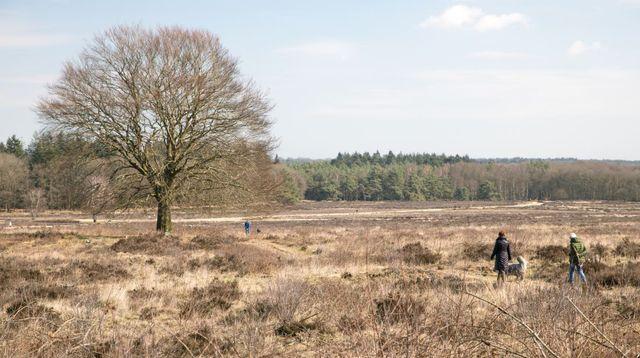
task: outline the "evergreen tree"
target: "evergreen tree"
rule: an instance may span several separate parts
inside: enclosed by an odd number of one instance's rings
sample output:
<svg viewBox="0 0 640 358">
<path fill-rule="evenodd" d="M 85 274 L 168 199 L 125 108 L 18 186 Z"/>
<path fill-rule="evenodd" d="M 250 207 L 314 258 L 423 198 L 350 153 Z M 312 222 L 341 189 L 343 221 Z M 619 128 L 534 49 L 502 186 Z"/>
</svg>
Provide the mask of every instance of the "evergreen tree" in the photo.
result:
<svg viewBox="0 0 640 358">
<path fill-rule="evenodd" d="M 319 201 L 326 200 L 336 200 L 339 194 L 338 187 L 335 182 L 331 179 L 327 173 L 323 172 L 319 172 L 314 174 L 311 180 L 305 193 L 305 197 L 310 199 Z"/>
<path fill-rule="evenodd" d="M 341 199 L 349 201 L 356 200 L 358 199 L 358 183 L 355 176 L 349 173 L 342 176 L 340 182 L 340 193 Z"/>
<path fill-rule="evenodd" d="M 374 166 L 369 172 L 367 179 L 365 193 L 365 200 L 376 201 L 383 199 L 383 185 L 382 187 L 383 175 L 382 170 L 379 166 Z"/>
<path fill-rule="evenodd" d="M 454 195 L 454 199 L 457 200 L 461 201 L 465 201 L 470 199 L 470 195 L 469 190 L 467 187 L 457 187 L 455 190 Z"/>
<path fill-rule="evenodd" d="M 403 173 L 399 167 L 391 167 L 384 176 L 382 183 L 382 196 L 383 200 L 402 200 L 403 198 L 404 177 Z"/>
<path fill-rule="evenodd" d="M 483 200 L 497 200 L 500 198 L 499 194 L 496 189 L 496 187 L 494 183 L 490 181 L 485 181 L 480 184 L 480 185 L 478 189 L 478 196 L 477 194 L 478 199 Z"/>
<path fill-rule="evenodd" d="M 23 145 L 22 141 L 14 135 L 13 135 L 7 139 L 3 151 L 9 154 L 11 154 L 19 158 L 23 158 L 27 155 Z"/>
</svg>

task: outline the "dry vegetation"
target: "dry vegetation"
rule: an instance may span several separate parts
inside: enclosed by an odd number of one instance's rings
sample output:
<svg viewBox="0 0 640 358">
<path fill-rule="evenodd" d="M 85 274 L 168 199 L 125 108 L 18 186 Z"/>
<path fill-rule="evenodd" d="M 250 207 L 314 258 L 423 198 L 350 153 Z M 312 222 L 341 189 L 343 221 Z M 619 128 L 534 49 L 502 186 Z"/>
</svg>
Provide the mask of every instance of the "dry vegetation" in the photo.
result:
<svg viewBox="0 0 640 358">
<path fill-rule="evenodd" d="M 640 204 L 570 203 L 531 206 L 498 204 L 489 208 L 479 208 L 477 203 L 379 204 L 305 204 L 271 216 L 254 219 L 262 233 L 246 239 L 239 220 L 219 221 L 176 220 L 174 236 L 162 237 L 144 234 L 153 230 L 152 219 L 80 224 L 72 213 L 50 213 L 49 228 L 13 214 L 14 226 L 0 229 L 0 351 L 3 356 L 484 356 L 571 357 L 636 356 L 640 351 Z M 524 282 L 509 281 L 504 289 L 495 289 L 490 253 L 497 230 L 506 229 L 516 255 L 527 257 L 531 263 Z M 567 287 L 566 235 L 573 230 L 581 235 L 592 253 L 585 268 L 590 283 L 589 287 Z"/>
</svg>

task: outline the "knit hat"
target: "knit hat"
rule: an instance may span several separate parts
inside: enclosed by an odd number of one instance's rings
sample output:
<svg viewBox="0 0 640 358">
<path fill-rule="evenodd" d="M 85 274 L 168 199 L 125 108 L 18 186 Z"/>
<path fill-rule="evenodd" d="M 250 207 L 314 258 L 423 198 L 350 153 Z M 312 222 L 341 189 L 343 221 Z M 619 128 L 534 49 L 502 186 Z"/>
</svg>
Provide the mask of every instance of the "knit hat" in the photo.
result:
<svg viewBox="0 0 640 358">
<path fill-rule="evenodd" d="M 570 236 L 570 238 L 574 239 L 578 237 L 577 236 L 575 233 L 571 233 Z"/>
</svg>

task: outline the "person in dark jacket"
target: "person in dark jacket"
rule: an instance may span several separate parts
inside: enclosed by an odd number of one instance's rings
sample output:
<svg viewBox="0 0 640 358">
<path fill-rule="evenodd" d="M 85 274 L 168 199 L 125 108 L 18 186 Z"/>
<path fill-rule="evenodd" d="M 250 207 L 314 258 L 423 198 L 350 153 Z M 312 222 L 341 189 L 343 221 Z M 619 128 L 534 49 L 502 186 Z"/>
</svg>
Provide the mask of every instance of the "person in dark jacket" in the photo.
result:
<svg viewBox="0 0 640 358">
<path fill-rule="evenodd" d="M 496 239 L 491 259 L 495 259 L 494 271 L 496 271 L 498 275 L 497 280 L 497 285 L 500 286 L 505 282 L 506 273 L 505 273 L 509 263 L 511 260 L 511 252 L 509 243 L 503 231 L 500 231 L 497 239 Z"/>
</svg>

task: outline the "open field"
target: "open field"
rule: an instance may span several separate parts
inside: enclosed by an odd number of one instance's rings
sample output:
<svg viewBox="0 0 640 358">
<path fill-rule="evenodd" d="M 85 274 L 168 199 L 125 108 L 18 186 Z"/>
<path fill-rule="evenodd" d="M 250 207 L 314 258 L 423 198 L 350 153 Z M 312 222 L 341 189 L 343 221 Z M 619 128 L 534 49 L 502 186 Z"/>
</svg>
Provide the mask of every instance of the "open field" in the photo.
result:
<svg viewBox="0 0 640 358">
<path fill-rule="evenodd" d="M 577 357 L 636 356 L 640 351 L 640 204 L 595 202 L 496 203 L 476 202 L 441 202 L 331 203 L 305 203 L 266 214 L 220 213 L 191 209 L 175 210 L 173 237 L 153 236 L 154 211 L 118 214 L 95 224 L 79 213 L 51 212 L 32 220 L 26 213 L 0 214 L 0 353 L 4 356 L 422 356 L 540 356 Z M 505 229 L 514 253 L 530 260 L 524 282 L 511 279 L 503 289 L 494 288 L 493 262 L 488 261 L 497 231 Z M 568 260 L 565 251 L 570 231 L 578 233 L 591 251 L 585 270 L 590 283 L 587 287 L 566 285 Z M 241 225 L 247 216 L 261 232 L 246 238 Z"/>
</svg>

